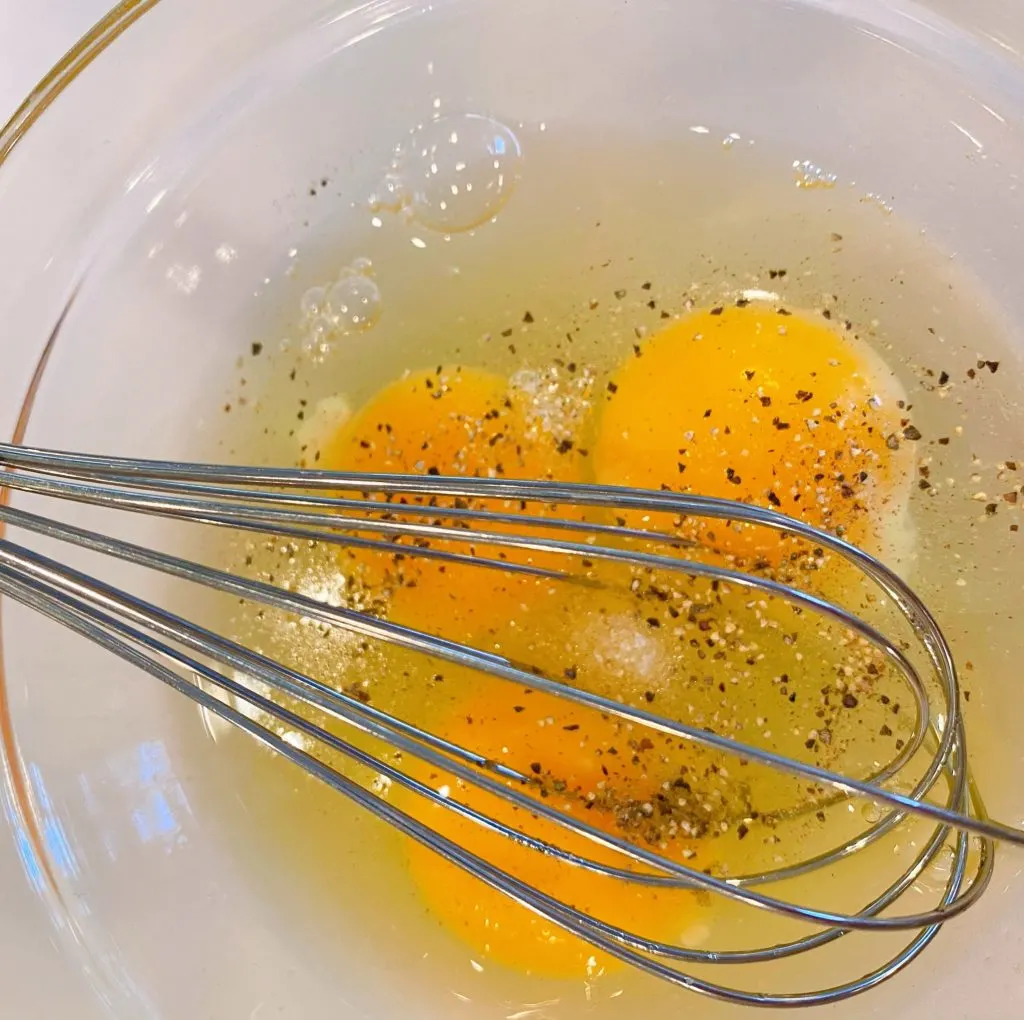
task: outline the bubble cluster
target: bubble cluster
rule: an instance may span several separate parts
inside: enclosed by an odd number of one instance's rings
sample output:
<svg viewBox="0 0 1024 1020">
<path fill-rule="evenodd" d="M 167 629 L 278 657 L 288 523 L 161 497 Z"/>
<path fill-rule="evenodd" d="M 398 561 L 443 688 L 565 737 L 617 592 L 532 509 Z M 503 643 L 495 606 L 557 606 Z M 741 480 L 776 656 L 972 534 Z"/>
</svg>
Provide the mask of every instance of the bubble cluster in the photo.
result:
<svg viewBox="0 0 1024 1020">
<path fill-rule="evenodd" d="M 807 160 L 802 161 L 794 161 L 793 168 L 796 178 L 797 187 L 807 189 L 832 189 L 836 184 L 838 176 Z"/>
<path fill-rule="evenodd" d="M 496 120 L 479 114 L 462 114 L 436 118 L 415 130 L 407 141 L 398 146 L 391 166 L 370 201 L 374 211 L 402 212 L 424 227 L 448 234 L 469 231 L 494 218 L 507 202 L 521 177 L 522 153 L 520 143 L 510 128 Z"/>
<path fill-rule="evenodd" d="M 304 326 L 304 347 L 310 352 L 325 353 L 336 340 L 343 336 L 365 331 L 373 327 L 380 319 L 383 307 L 380 291 L 372 276 L 373 268 L 369 259 L 358 258 L 342 269 L 336 280 L 325 286 L 310 287 L 300 298 L 300 309 Z"/>
</svg>

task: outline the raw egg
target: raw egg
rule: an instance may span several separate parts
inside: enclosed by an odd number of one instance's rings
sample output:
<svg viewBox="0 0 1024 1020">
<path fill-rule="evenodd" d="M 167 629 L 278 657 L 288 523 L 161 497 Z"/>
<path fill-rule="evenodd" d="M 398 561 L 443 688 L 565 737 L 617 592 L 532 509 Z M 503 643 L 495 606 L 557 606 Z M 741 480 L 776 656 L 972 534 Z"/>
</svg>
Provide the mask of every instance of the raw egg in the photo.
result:
<svg viewBox="0 0 1024 1020">
<path fill-rule="evenodd" d="M 885 370 L 871 365 L 865 350 L 829 326 L 781 309 L 749 305 L 742 307 L 717 307 L 688 316 L 642 344 L 609 379 L 594 449 L 594 471 L 598 482 L 720 497 L 774 509 L 858 544 L 877 548 L 883 537 L 884 517 L 901 509 L 909 476 L 908 450 L 911 425 L 900 420 L 898 387 Z M 683 522 L 679 532 L 723 553 L 777 566 L 795 546 L 783 533 L 721 520 L 696 519 Z M 629 523 L 642 525 L 642 515 L 632 514 Z"/>
<path fill-rule="evenodd" d="M 439 368 L 411 373 L 381 390 L 324 445 L 318 466 L 336 470 L 535 480 L 584 481 L 583 459 L 576 450 L 549 434 L 530 416 L 528 402 L 504 378 L 475 368 Z M 488 641 L 527 605 L 545 597 L 550 584 L 532 576 L 479 565 L 453 563 L 410 555 L 398 544 L 385 553 L 346 548 L 341 562 L 365 584 L 385 587 L 390 597 L 390 618 L 451 639 Z M 570 566 L 563 557 L 490 545 L 466 530 L 466 541 L 417 539 L 418 546 L 491 561 L 562 570 Z M 437 508 L 436 522 L 449 524 L 442 512 L 447 508 L 526 511 L 535 516 L 583 516 L 577 511 L 538 502 L 525 507 L 499 500 L 407 498 L 407 502 Z M 401 514 L 401 501 L 395 502 L 394 518 L 420 524 L 432 518 Z M 540 529 L 537 536 L 566 537 Z M 489 529 L 498 532 L 513 530 L 499 525 Z"/>
<path fill-rule="evenodd" d="M 607 833 L 649 845 L 661 844 L 661 854 L 694 865 L 697 854 L 684 822 L 667 823 L 655 806 L 665 804 L 664 790 L 678 775 L 678 757 L 671 772 L 664 753 L 663 738 L 655 741 L 619 721 L 550 695 L 504 682 L 483 680 L 476 694 L 458 701 L 432 724 L 447 739 L 476 750 L 495 762 L 515 768 L 531 780 L 524 792 Z M 475 948 L 481 957 L 521 971 L 553 977 L 593 977 L 618 965 L 618 960 L 597 951 L 556 924 L 481 883 L 421 844 L 408 842 L 409 867 L 426 904 L 443 925 Z M 517 843 L 443 807 L 413 805 L 403 796 L 399 803 L 447 837 L 522 881 L 598 919 L 650 937 L 675 942 L 698 930 L 702 910 L 698 892 L 631 884 L 623 879 L 599 875 Z M 414 771 L 430 785 L 518 831 L 602 864 L 649 873 L 621 854 L 523 809 L 421 766 Z"/>
</svg>

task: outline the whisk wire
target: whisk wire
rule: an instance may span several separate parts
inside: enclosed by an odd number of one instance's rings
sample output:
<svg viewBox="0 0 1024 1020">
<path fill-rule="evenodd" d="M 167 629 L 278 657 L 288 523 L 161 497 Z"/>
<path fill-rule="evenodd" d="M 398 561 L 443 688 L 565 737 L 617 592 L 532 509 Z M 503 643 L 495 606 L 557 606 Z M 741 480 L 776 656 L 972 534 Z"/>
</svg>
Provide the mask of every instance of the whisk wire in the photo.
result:
<svg viewBox="0 0 1024 1020">
<path fill-rule="evenodd" d="M 847 542 L 769 509 L 673 493 L 496 478 L 454 478 L 201 465 L 66 453 L 0 444 L 0 489 L 303 541 L 323 542 L 580 584 L 596 584 L 586 575 L 503 558 L 505 549 L 704 578 L 821 615 L 879 651 L 903 678 L 917 706 L 914 732 L 894 758 L 865 778 L 848 776 L 551 679 L 507 658 L 343 606 L 334 606 L 284 588 L 1 504 L 0 523 L 122 561 L 548 694 L 617 719 L 801 777 L 832 790 L 834 800 L 865 796 L 889 809 L 862 833 L 806 860 L 735 878 L 718 877 L 613 834 L 529 795 L 530 777 L 295 670 L 199 625 L 19 544 L 0 537 L 0 593 L 96 643 L 251 736 L 405 834 L 615 958 L 681 987 L 735 1003 L 780 1007 L 826 1004 L 865 991 L 904 969 L 934 939 L 942 924 L 975 904 L 992 879 L 994 840 L 1024 845 L 1024 832 L 988 817 L 966 768 L 964 730 L 953 656 L 933 616 L 912 590 L 880 562 Z M 812 924 L 820 930 L 788 942 L 750 949 L 711 950 L 668 944 L 611 925 L 520 880 L 282 736 L 289 729 L 419 797 L 524 847 L 585 871 L 639 885 L 706 890 L 741 904 Z M 855 565 L 899 611 L 926 654 L 943 706 L 935 717 L 925 681 L 900 644 L 841 606 L 770 577 L 678 555 L 696 543 L 659 531 L 527 512 L 535 504 L 709 518 L 771 528 L 807 541 Z M 819 948 L 856 931 L 914 931 L 912 939 L 882 966 L 853 980 L 806 993 L 755 993 L 680 970 L 679 965 L 764 963 Z M 910 816 L 933 821 L 935 828 L 904 872 L 855 914 L 816 909 L 758 890 L 844 860 L 889 833 Z M 272 695 L 276 691 L 480 790 L 619 855 L 625 866 L 610 865 L 520 831 L 293 711 Z M 935 908 L 901 915 L 887 913 L 938 858 L 956 832 L 951 867 Z M 886 786 L 926 747 L 931 758 L 908 794 Z M 970 834 L 978 839 L 978 859 L 968 880 Z M 928 798 L 942 779 L 948 788 L 940 803 Z M 361 493 L 361 500 L 332 493 Z M 550 537 L 557 528 L 571 538 Z"/>
</svg>

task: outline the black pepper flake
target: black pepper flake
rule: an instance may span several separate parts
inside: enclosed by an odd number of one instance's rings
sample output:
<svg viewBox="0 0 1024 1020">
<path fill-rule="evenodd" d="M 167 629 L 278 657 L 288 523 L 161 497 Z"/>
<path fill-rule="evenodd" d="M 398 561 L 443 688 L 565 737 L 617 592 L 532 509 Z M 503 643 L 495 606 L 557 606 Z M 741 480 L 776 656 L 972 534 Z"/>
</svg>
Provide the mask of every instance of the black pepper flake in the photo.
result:
<svg viewBox="0 0 1024 1020">
<path fill-rule="evenodd" d="M 856 708 L 858 704 L 858 699 L 853 693 L 846 693 L 843 697 L 842 702 L 843 706 L 848 709 Z"/>
<path fill-rule="evenodd" d="M 709 311 L 712 316 L 719 316 L 723 314 L 724 308 L 721 306 L 716 306 Z"/>
<path fill-rule="evenodd" d="M 945 446 L 949 445 L 950 441 L 949 437 L 940 437 L 938 440 L 939 445 Z"/>
<path fill-rule="evenodd" d="M 646 281 L 641 285 L 641 289 L 648 291 L 652 289 L 652 284 L 650 281 Z"/>
<path fill-rule="evenodd" d="M 712 413 L 712 409 L 706 409 L 704 413 L 702 417 L 706 419 L 710 417 Z"/>
<path fill-rule="evenodd" d="M 251 351 L 253 356 L 257 356 L 261 354 L 263 349 L 263 344 L 259 342 L 253 342 L 251 346 Z"/>
<path fill-rule="evenodd" d="M 999 506 L 995 503 L 990 503 L 985 506 L 985 511 L 987 516 L 994 516 L 997 512 Z"/>
<path fill-rule="evenodd" d="M 525 706 L 517 705 L 513 707 L 514 712 L 519 713 L 525 711 Z"/>
<path fill-rule="evenodd" d="M 775 428 L 780 431 L 790 429 L 790 423 L 782 421 L 778 416 L 773 418 L 772 423 Z"/>
<path fill-rule="evenodd" d="M 513 336 L 513 328 L 507 328 L 501 332 L 501 337 L 506 338 Z"/>
<path fill-rule="evenodd" d="M 771 396 L 761 396 L 759 398 L 760 402 L 763 407 L 770 407 L 772 403 Z"/>
<path fill-rule="evenodd" d="M 574 667 L 568 667 L 563 670 L 563 674 L 567 679 L 574 680 L 577 678 L 577 667 L 573 666 Z"/>
<path fill-rule="evenodd" d="M 999 369 L 1000 362 L 988 360 L 978 360 L 977 365 L 978 369 L 988 368 L 990 372 L 994 374 Z"/>
<path fill-rule="evenodd" d="M 939 376 L 938 381 L 939 385 L 946 385 L 949 381 L 950 377 L 948 372 L 942 371 Z"/>
<path fill-rule="evenodd" d="M 752 380 L 755 375 L 756 374 L 754 370 L 744 370 L 744 376 L 748 381 Z"/>
<path fill-rule="evenodd" d="M 750 303 L 748 299 L 744 298 L 739 298 L 741 299 L 737 299 L 735 303 L 736 307 L 742 308 L 747 307 Z"/>
<path fill-rule="evenodd" d="M 654 629 L 660 628 L 661 624 L 659 620 L 655 617 L 648 617 L 646 620 L 647 625 Z"/>
<path fill-rule="evenodd" d="M 614 293 L 615 299 L 621 300 L 626 297 L 627 291 L 624 289 L 617 289 Z"/>
<path fill-rule="evenodd" d="M 795 397 L 802 402 L 807 402 L 813 398 L 813 392 L 800 389 L 796 391 Z"/>
<path fill-rule="evenodd" d="M 649 703 L 653 702 L 655 699 L 655 692 L 649 690 L 644 693 L 645 700 Z"/>
<path fill-rule="evenodd" d="M 886 439 L 886 445 L 889 450 L 896 451 L 900 449 L 900 443 L 898 437 L 894 434 L 890 434 Z"/>
<path fill-rule="evenodd" d="M 747 825 L 741 822 L 737 828 L 737 833 L 738 839 L 742 840 L 748 833 L 749 829 Z"/>
<path fill-rule="evenodd" d="M 580 724 L 567 724 L 562 727 L 563 731 L 574 732 L 580 728 Z"/>
<path fill-rule="evenodd" d="M 781 507 L 781 502 L 778 496 L 772 490 L 768 490 L 766 495 L 769 502 L 772 506 L 777 507 Z"/>
<path fill-rule="evenodd" d="M 769 269 L 769 275 L 770 279 L 785 278 L 787 274 L 787 269 Z"/>
<path fill-rule="evenodd" d="M 884 724 L 881 727 L 879 732 L 881 736 L 887 737 L 892 735 L 892 731 L 888 725 Z"/>
<path fill-rule="evenodd" d="M 557 452 L 564 455 L 572 450 L 574 445 L 572 440 L 568 439 L 563 439 L 556 445 Z"/>
<path fill-rule="evenodd" d="M 791 316 L 791 312 L 784 308 L 781 307 L 776 310 L 776 312 L 778 315 L 786 317 Z"/>
<path fill-rule="evenodd" d="M 909 425 L 903 429 L 903 435 L 906 440 L 915 441 L 922 439 L 922 434 L 919 429 L 913 425 Z"/>
<path fill-rule="evenodd" d="M 526 324 L 531 324 L 535 321 L 533 316 L 530 311 L 526 311 L 523 316 L 522 322 Z"/>
<path fill-rule="evenodd" d="M 614 395 L 618 390 L 619 387 L 616 383 L 609 381 L 606 388 L 609 393 Z"/>
<path fill-rule="evenodd" d="M 542 770 L 542 765 L 538 762 L 531 762 L 530 767 L 531 771 L 535 774 L 540 774 Z"/>
</svg>

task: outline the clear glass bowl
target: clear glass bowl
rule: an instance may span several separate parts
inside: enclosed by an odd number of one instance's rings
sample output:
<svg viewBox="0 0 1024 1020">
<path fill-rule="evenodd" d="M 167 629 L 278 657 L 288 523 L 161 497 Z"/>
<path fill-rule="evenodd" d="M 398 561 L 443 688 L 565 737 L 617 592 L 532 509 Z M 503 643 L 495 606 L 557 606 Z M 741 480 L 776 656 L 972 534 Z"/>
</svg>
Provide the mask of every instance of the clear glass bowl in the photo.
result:
<svg viewBox="0 0 1024 1020">
<path fill-rule="evenodd" d="M 15 437 L 34 444 L 171 458 L 193 453 L 210 433 L 205 409 L 250 342 L 253 299 L 321 222 L 373 188 L 397 138 L 424 116 L 428 97 L 517 123 L 618 128 L 657 134 L 705 126 L 754 138 L 837 171 L 891 202 L 976 277 L 1010 323 L 1024 323 L 1024 293 L 1019 284 L 1024 206 L 1024 69 L 1004 37 L 968 30 L 953 19 L 974 6 L 890 0 L 559 0 L 370 0 L 144 0 L 123 3 L 54 70 L 0 136 L 0 318 L 5 330 L 2 398 L 23 405 Z M 193 710 L 130 669 L 5 602 L 0 709 L 7 814 L 31 887 L 52 919 L 64 962 L 119 1017 L 506 1016 L 438 994 L 416 998 L 433 964 L 389 949 L 389 918 L 347 934 L 329 920 L 308 920 L 308 893 L 286 868 L 240 869 L 238 833 L 260 837 L 248 805 L 231 798 L 232 770 L 203 736 Z M 868 997 L 822 1011 L 832 1017 L 1018 1017 L 1020 1009 L 1024 881 L 1008 859 L 997 876 L 998 888 L 903 977 Z M 990 710 L 1005 737 L 1024 721 L 1014 697 L 1013 649 L 1007 649 L 1003 674 L 990 679 Z M 984 768 L 1021 769 L 1024 761 L 1010 739 Z M 131 521 L 122 532 L 141 542 L 163 537 L 147 522 Z M 1020 820 L 1024 799 L 1009 793 L 995 813 Z M 733 1016 L 736 1009 L 700 1002 L 701 1017 Z M 1008 4 L 992 6 L 993 25 L 1014 21 Z M 339 849 L 339 864 L 358 883 L 360 866 Z M 158 599 L 165 591 L 146 580 L 135 588 Z M 575 1016 L 577 1010 L 550 1006 L 544 1017 Z M 1008 327 L 1024 358 L 1024 332 Z M 92 523 L 96 514 L 76 509 L 73 519 Z M 38 988 L 40 1013 L 47 1010 L 48 990 Z"/>
</svg>

